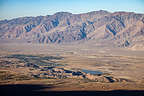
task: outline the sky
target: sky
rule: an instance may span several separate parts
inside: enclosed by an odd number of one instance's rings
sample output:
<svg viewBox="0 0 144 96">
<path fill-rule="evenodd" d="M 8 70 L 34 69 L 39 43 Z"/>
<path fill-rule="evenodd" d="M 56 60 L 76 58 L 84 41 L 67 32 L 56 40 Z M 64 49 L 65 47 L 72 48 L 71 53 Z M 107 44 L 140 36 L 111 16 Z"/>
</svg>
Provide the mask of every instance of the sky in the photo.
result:
<svg viewBox="0 0 144 96">
<path fill-rule="evenodd" d="M 20 17 L 29 16 L 38 16 L 42 15 L 43 16 L 47 15 L 51 15 L 57 12 L 62 12 L 60 11 L 66 12 L 70 12 L 76 14 L 89 12 L 91 11 L 106 10 L 110 12 L 123 11 L 140 13 L 144 13 L 144 0 L 0 0 L 0 20 L 9 19 Z"/>
</svg>

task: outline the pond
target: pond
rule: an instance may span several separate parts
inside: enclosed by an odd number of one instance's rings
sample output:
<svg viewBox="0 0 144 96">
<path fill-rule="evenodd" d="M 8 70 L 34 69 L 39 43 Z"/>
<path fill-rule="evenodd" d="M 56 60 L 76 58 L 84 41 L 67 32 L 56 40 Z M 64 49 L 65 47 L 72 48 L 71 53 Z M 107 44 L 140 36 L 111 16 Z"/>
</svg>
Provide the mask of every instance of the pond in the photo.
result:
<svg viewBox="0 0 144 96">
<path fill-rule="evenodd" d="M 97 70 L 97 71 L 88 70 L 84 69 L 82 69 L 82 72 L 86 73 L 89 74 L 87 73 L 94 75 L 102 75 L 104 73 L 102 72 Z"/>
</svg>

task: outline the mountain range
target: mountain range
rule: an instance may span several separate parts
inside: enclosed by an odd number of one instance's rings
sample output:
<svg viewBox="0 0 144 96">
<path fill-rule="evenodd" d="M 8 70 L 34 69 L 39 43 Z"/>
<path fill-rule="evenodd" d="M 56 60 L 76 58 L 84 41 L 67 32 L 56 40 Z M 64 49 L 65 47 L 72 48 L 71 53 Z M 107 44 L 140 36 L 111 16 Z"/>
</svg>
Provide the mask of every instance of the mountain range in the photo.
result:
<svg viewBox="0 0 144 96">
<path fill-rule="evenodd" d="M 52 15 L 43 16 L 31 17 L 22 17 L 9 20 L 1 20 L 0 23 L 0 40 L 21 41 L 23 41 L 29 43 L 40 43 L 49 44 L 53 43 L 56 44 L 60 44 L 76 42 L 84 43 L 85 42 L 103 43 L 112 44 L 112 46 L 125 47 L 134 47 L 132 48 L 143 47 L 144 49 L 144 14 L 140 14 L 132 12 L 116 12 L 112 13 L 104 10 L 99 10 L 101 11 L 94 11 L 86 13 L 78 14 L 74 14 L 66 12 L 58 12 Z"/>
</svg>

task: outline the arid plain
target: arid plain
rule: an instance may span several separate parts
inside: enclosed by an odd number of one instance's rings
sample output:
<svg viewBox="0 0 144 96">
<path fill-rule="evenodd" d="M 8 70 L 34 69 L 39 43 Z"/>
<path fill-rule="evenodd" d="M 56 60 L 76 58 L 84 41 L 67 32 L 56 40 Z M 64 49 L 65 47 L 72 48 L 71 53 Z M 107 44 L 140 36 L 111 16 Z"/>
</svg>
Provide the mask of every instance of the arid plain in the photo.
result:
<svg viewBox="0 0 144 96">
<path fill-rule="evenodd" d="M 127 48 L 113 48 L 104 46 L 100 47 L 97 45 L 90 46 L 87 44 L 77 44 L 77 46 L 70 45 L 66 44 L 61 45 L 57 44 L 44 45 L 36 44 L 16 44 L 2 43 L 0 46 L 0 84 L 1 86 L 8 85 L 28 84 L 37 85 L 48 86 L 38 90 L 41 91 L 96 91 L 125 90 L 144 90 L 144 65 L 143 67 L 144 61 L 144 51 L 140 50 L 131 50 Z"/>
</svg>

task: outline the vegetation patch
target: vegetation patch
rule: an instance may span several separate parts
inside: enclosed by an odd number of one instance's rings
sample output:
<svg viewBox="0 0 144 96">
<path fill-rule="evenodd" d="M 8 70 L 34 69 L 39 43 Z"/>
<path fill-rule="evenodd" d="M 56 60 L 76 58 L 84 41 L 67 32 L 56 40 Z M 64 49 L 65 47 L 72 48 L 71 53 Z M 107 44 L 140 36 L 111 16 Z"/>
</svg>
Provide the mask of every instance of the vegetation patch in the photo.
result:
<svg viewBox="0 0 144 96">
<path fill-rule="evenodd" d="M 59 64 L 51 60 L 60 60 L 64 58 L 62 57 L 48 56 L 41 56 L 27 55 L 19 54 L 15 54 L 13 55 L 6 56 L 6 58 L 14 58 L 18 59 L 22 62 L 28 64 L 30 63 L 42 66 L 59 66 L 63 64 Z"/>
</svg>

